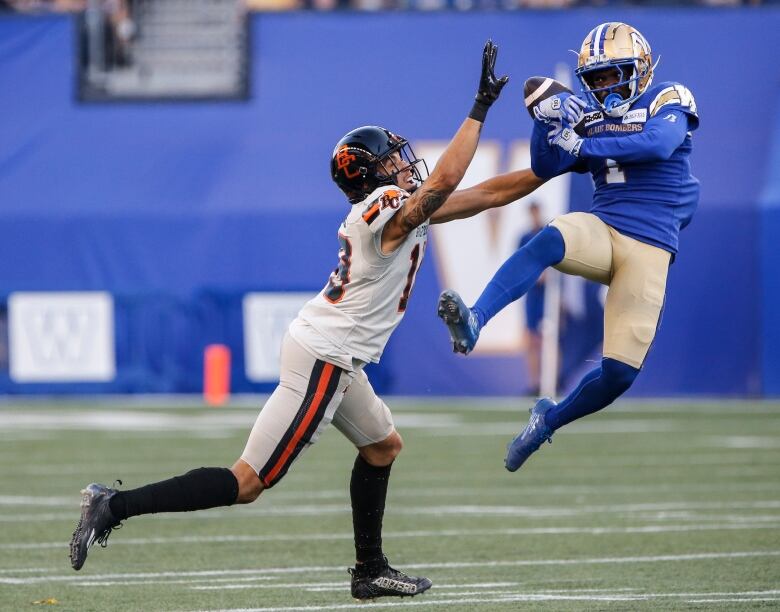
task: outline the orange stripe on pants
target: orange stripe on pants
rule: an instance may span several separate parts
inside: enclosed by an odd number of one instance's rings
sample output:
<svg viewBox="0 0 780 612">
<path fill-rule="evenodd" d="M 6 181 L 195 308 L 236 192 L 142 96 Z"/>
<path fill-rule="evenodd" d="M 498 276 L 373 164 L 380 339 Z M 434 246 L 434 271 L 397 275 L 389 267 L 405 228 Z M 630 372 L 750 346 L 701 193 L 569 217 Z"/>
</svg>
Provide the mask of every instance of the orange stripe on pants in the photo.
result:
<svg viewBox="0 0 780 612">
<path fill-rule="evenodd" d="M 287 460 L 296 447 L 315 415 L 322 401 L 334 370 L 335 366 L 326 362 L 311 404 L 305 416 L 277 462 L 264 479 L 268 487 L 284 466 Z"/>
</svg>

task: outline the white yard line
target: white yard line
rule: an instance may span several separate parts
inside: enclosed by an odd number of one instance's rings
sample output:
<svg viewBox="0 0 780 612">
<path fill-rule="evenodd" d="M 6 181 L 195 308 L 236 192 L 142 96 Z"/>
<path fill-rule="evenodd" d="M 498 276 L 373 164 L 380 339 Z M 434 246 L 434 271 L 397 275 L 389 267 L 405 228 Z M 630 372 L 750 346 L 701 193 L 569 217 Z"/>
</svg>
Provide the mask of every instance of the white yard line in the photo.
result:
<svg viewBox="0 0 780 612">
<path fill-rule="evenodd" d="M 201 585 L 191 586 L 192 590 L 202 591 L 228 589 L 234 590 L 241 589 L 302 589 L 313 592 L 343 591 L 349 587 L 349 580 L 340 582 L 326 583 L 279 583 L 247 584 Z M 464 585 L 444 585 L 436 584 L 438 595 L 458 595 L 479 594 L 482 592 L 472 593 L 463 593 L 461 589 L 469 588 L 476 589 L 492 589 L 512 587 L 517 587 L 519 583 L 513 582 L 506 583 L 491 583 Z M 454 593 L 441 593 L 446 589 L 452 589 Z"/>
<path fill-rule="evenodd" d="M 217 412 L 228 410 L 256 410 L 264 404 L 268 394 L 232 394 L 226 407 L 212 408 L 205 406 L 201 394 L 127 394 L 44 396 L 6 396 L 0 399 L 0 410 L 51 410 L 54 405 L 60 411 L 91 407 L 114 410 L 169 410 L 176 411 L 198 409 Z M 619 412 L 671 412 L 685 415 L 687 411 L 716 411 L 737 416 L 741 414 L 777 414 L 780 409 L 780 401 L 768 399 L 736 400 L 727 398 L 694 396 L 682 397 L 630 398 L 611 405 L 607 410 Z M 501 396 L 486 398 L 454 396 L 427 396 L 393 396 L 388 399 L 391 408 L 399 410 L 419 410 L 420 404 L 424 403 L 435 409 L 483 412 L 488 409 L 512 411 L 532 406 L 534 399 L 529 397 Z"/>
<path fill-rule="evenodd" d="M 187 436 L 195 434 L 222 436 L 250 429 L 256 418 L 256 412 L 244 410 L 204 410 L 189 414 L 183 414 L 168 410 L 145 411 L 116 409 L 71 410 L 0 410 L 0 430 L 4 439 L 27 436 L 37 436 L 70 431 L 96 431 L 151 434 L 158 433 Z M 466 422 L 462 409 L 446 411 L 421 411 L 419 404 L 416 411 L 400 411 L 394 416 L 398 428 L 425 430 L 431 436 L 491 435 L 510 435 L 526 424 L 527 414 L 518 407 L 516 420 L 500 422 Z M 691 433 L 700 437 L 696 423 L 682 422 L 678 419 L 642 419 L 622 417 L 613 410 L 598 417 L 577 422 L 561 430 L 557 435 L 596 434 L 656 433 L 670 431 Z M 778 438 L 762 432 L 757 443 L 770 449 Z M 738 436 L 733 436 L 735 447 L 753 448 L 749 435 L 741 443 Z M 709 436 L 715 443 L 729 436 Z"/>
<path fill-rule="evenodd" d="M 747 522 L 701 525 L 692 524 L 672 525 L 650 525 L 627 527 L 549 527 L 527 528 L 471 529 L 456 529 L 389 532 L 383 533 L 384 537 L 393 539 L 412 538 L 467 537 L 537 535 L 591 535 L 595 536 L 615 534 L 658 534 L 697 531 L 718 531 L 780 529 L 780 516 L 773 518 L 773 522 Z M 120 546 L 129 545 L 151 546 L 156 545 L 226 543 L 281 542 L 333 541 L 352 541 L 353 533 L 338 533 L 288 534 L 193 536 L 138 538 L 128 538 L 112 540 L 111 544 Z M 54 542 L 13 542 L 0 544 L 0 550 L 28 550 L 64 548 L 69 544 L 64 541 Z"/>
<path fill-rule="evenodd" d="M 63 496 L 59 497 L 49 496 L 26 496 L 0 495 L 0 506 L 32 505 L 39 506 L 51 506 L 62 507 L 75 506 L 77 507 L 80 500 L 78 496 Z"/>
<path fill-rule="evenodd" d="M 255 583 L 261 582 L 272 581 L 276 579 L 274 576 L 249 576 L 247 577 L 213 578 L 169 579 L 153 580 L 146 578 L 139 580 L 93 581 L 89 578 L 85 578 L 82 582 L 74 582 L 74 586 L 93 587 L 124 586 L 133 586 L 155 584 L 163 584 L 167 585 L 178 584 L 185 585 L 202 584 L 203 582 L 214 583 L 237 583 L 241 582 L 254 583 L 254 587 L 262 586 Z"/>
<path fill-rule="evenodd" d="M 739 453 L 734 451 L 725 454 L 721 448 L 721 452 L 713 453 L 708 451 L 701 454 L 687 454 L 683 457 L 671 455 L 642 456 L 637 458 L 623 457 L 620 462 L 620 469 L 635 467 L 683 468 L 693 466 L 716 466 L 755 465 L 758 458 L 754 452 Z M 13 473 L 40 476 L 67 475 L 94 475 L 95 463 L 73 464 L 33 464 L 29 458 L 24 463 L 13 468 Z M 156 473 L 160 469 L 159 459 L 154 459 L 147 462 L 122 463 L 121 474 L 123 478 L 131 475 Z M 309 499 L 326 496 L 333 497 L 343 497 L 345 493 L 341 490 L 304 491 L 284 491 L 274 491 L 274 497 Z M 406 494 L 437 496 L 444 494 L 456 495 L 459 490 L 450 488 L 441 488 L 422 491 L 411 490 Z M 172 467 L 168 463 L 168 472 L 185 472 L 192 466 L 182 464 L 180 468 Z M 776 464 L 768 462 L 761 465 L 772 469 Z M 400 491 L 393 494 L 398 496 Z"/>
<path fill-rule="evenodd" d="M 406 564 L 405 569 L 454 569 L 477 568 L 545 566 L 593 565 L 602 565 L 632 563 L 680 562 L 725 559 L 756 558 L 774 558 L 780 556 L 780 550 L 768 551 L 745 551 L 718 553 L 695 553 L 676 555 L 659 555 L 570 559 L 526 560 L 430 563 Z M 102 580 L 178 578 L 189 577 L 276 575 L 324 572 L 343 573 L 344 566 L 301 566 L 292 567 L 234 570 L 206 570 L 179 572 L 154 572 L 107 574 L 87 576 L 68 574 L 20 578 L 0 578 L 0 584 L 33 584 L 49 582 L 59 582 L 74 583 L 86 580 L 97 581 Z"/>
<path fill-rule="evenodd" d="M 146 412 L 120 410 L 27 411 L 0 411 L 0 428 L 7 433 L 14 430 L 29 431 L 98 431 L 189 432 L 196 430 L 226 430 L 251 428 L 256 417 L 245 411 L 207 411 L 194 415 L 187 415 L 164 412 Z"/>
<path fill-rule="evenodd" d="M 590 514 L 614 514 L 637 520 L 671 520 L 747 522 L 772 521 L 779 517 L 772 515 L 756 515 L 738 516 L 733 514 L 721 515 L 712 512 L 734 510 L 780 510 L 780 500 L 766 500 L 752 502 L 679 502 L 639 504 L 593 505 L 566 508 L 546 506 L 503 505 L 499 506 L 479 505 L 415 506 L 388 505 L 388 512 L 410 516 L 481 516 L 519 518 L 534 520 L 586 516 Z M 146 520 L 223 520 L 229 517 L 233 521 L 245 518 L 263 517 L 318 516 L 350 513 L 349 506 L 338 504 L 317 504 L 289 506 L 270 504 L 259 504 L 252 508 L 228 509 L 213 509 L 196 513 L 177 513 L 161 514 Z M 0 523 L 73 521 L 78 518 L 78 503 L 72 500 L 67 506 L 72 509 L 67 512 L 32 513 L 28 512 L 0 514 Z M 27 503 L 18 503 L 23 506 L 31 505 Z"/>
<path fill-rule="evenodd" d="M 567 508 L 556 506 L 465 504 L 458 505 L 412 506 L 404 504 L 397 507 L 389 506 L 394 513 L 413 514 L 464 514 L 505 515 L 542 518 L 591 514 L 656 511 L 695 510 L 780 509 L 780 499 L 750 501 L 676 502 L 657 502 L 622 504 L 590 504 Z M 301 504 L 287 505 L 277 504 L 275 499 L 265 504 L 261 502 L 253 506 L 234 509 L 212 509 L 196 514 L 181 514 L 188 517 L 201 518 L 220 513 L 236 518 L 241 516 L 262 514 L 288 516 L 293 515 L 305 516 L 350 511 L 348 503 L 320 504 Z M 37 505 L 72 508 L 75 515 L 80 499 L 75 497 L 0 496 L 0 506 L 33 506 Z M 177 516 L 176 512 L 155 517 L 156 518 Z M 341 497 L 346 498 L 347 494 L 341 491 Z M 767 483 L 768 488 L 776 483 Z"/>
<path fill-rule="evenodd" d="M 564 601 L 597 602 L 617 602 L 648 601 L 673 598 L 685 600 L 692 597 L 708 597 L 707 593 L 692 594 L 678 593 L 621 594 L 606 592 L 600 595 L 579 595 L 563 593 L 552 594 L 542 593 L 509 593 L 491 595 L 479 594 L 479 598 L 464 598 L 456 594 L 451 598 L 432 599 L 432 595 L 424 595 L 419 599 L 413 599 L 405 601 L 373 601 L 370 608 L 389 608 L 401 606 L 451 606 L 455 604 L 473 604 L 477 607 L 484 604 L 515 604 L 521 602 Z M 226 612 L 306 612 L 353 609 L 360 609 L 364 606 L 353 604 L 332 604 L 321 606 L 296 606 L 249 608 L 235 608 L 221 609 Z M 734 596 L 723 599 L 704 599 L 695 601 L 714 602 L 727 602 L 736 603 L 758 601 L 780 601 L 780 597 L 774 596 L 777 591 L 766 591 L 767 596 L 744 596 L 740 593 L 724 594 Z"/>
<path fill-rule="evenodd" d="M 739 597 L 729 599 L 725 598 L 711 599 L 690 599 L 685 602 L 689 603 L 746 603 L 761 602 L 780 601 L 780 598 L 776 597 Z"/>
</svg>

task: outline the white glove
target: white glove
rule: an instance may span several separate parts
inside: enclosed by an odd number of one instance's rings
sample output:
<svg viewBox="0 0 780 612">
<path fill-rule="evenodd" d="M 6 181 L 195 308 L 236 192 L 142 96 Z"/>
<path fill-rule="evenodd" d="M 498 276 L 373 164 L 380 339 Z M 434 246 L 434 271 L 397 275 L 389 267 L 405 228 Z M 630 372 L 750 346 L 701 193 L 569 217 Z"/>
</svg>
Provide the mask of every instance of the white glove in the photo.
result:
<svg viewBox="0 0 780 612">
<path fill-rule="evenodd" d="M 573 129 L 567 126 L 558 125 L 555 129 L 549 132 L 548 137 L 549 144 L 558 146 L 565 151 L 578 158 L 583 139 L 575 133 Z"/>
<path fill-rule="evenodd" d="M 576 125 L 582 119 L 587 103 L 574 95 L 566 94 L 558 94 L 550 97 L 544 100 L 532 109 L 537 120 L 547 123 L 555 120 L 559 121 L 564 120 L 571 125 Z"/>
</svg>

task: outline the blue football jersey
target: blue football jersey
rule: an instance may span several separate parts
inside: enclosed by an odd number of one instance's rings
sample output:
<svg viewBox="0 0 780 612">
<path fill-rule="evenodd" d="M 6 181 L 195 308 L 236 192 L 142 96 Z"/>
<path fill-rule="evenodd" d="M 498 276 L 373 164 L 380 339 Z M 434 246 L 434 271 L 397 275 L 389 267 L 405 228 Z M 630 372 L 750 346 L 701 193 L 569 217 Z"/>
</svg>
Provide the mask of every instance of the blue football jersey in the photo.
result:
<svg viewBox="0 0 780 612">
<path fill-rule="evenodd" d="M 689 90 L 679 83 L 663 82 L 649 88 L 622 117 L 613 118 L 598 110 L 588 110 L 584 121 L 585 137 L 589 139 L 618 139 L 643 133 L 649 138 L 660 138 L 674 128 L 686 130 L 684 138 L 667 159 L 649 159 L 644 149 L 642 156 L 632 156 L 631 149 L 644 140 L 643 137 L 608 143 L 592 143 L 590 155 L 584 142 L 577 170 L 591 172 L 596 185 L 591 212 L 622 233 L 673 253 L 677 253 L 679 232 L 690 222 L 699 201 L 699 181 L 692 175 L 689 158 L 692 148 L 691 132 L 697 128 L 699 121 L 695 101 Z M 620 150 L 619 160 L 593 156 L 593 152 L 604 148 L 603 144 Z"/>
</svg>

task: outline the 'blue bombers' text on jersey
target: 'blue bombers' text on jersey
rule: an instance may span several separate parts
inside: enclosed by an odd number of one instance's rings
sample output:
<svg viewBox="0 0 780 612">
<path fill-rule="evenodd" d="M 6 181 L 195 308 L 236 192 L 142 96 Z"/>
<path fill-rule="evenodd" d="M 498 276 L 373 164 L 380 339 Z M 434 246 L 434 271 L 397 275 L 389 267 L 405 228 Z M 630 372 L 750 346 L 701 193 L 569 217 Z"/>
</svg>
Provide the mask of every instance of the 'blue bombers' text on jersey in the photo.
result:
<svg viewBox="0 0 780 612">
<path fill-rule="evenodd" d="M 591 212 L 623 234 L 673 253 L 677 252 L 679 231 L 689 223 L 695 211 L 699 197 L 699 182 L 691 173 L 689 158 L 692 148 L 691 133 L 699 124 L 695 101 L 689 90 L 678 83 L 663 82 L 648 89 L 622 117 L 610 117 L 598 110 L 587 109 L 583 123 L 584 139 L 577 158 L 547 142 L 548 125 L 536 120 L 532 140 L 532 168 L 539 177 L 548 178 L 570 170 L 592 173 L 595 189 Z"/>
</svg>

